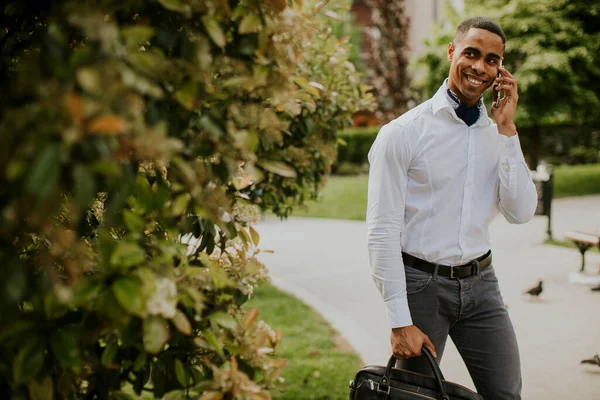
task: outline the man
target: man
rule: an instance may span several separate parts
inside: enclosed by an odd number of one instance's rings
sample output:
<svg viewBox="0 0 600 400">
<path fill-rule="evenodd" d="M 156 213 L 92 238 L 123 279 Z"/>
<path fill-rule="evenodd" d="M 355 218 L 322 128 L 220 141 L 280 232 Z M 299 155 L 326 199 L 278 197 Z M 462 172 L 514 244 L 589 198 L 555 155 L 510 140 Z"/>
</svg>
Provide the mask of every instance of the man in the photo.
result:
<svg viewBox="0 0 600 400">
<path fill-rule="evenodd" d="M 518 97 L 517 83 L 512 75 L 501 65 L 506 39 L 501 27 L 489 18 L 477 17 L 466 20 L 459 25 L 453 42 L 448 45 L 449 75 L 436 94 L 429 100 L 382 127 L 369 153 L 370 168 L 367 217 L 369 253 L 374 281 L 383 297 L 391 330 L 392 349 L 402 368 L 430 374 L 425 359 L 419 356 L 423 345 L 440 360 L 449 334 L 466 364 L 478 391 L 486 399 L 520 399 L 521 385 L 520 363 L 515 333 L 502 299 L 491 262 L 489 225 L 499 211 L 511 223 L 525 223 L 533 216 L 537 202 L 537 194 L 522 153 L 514 120 Z M 491 113 L 495 123 L 489 118 L 482 99 L 483 92 L 494 85 Z"/>
</svg>

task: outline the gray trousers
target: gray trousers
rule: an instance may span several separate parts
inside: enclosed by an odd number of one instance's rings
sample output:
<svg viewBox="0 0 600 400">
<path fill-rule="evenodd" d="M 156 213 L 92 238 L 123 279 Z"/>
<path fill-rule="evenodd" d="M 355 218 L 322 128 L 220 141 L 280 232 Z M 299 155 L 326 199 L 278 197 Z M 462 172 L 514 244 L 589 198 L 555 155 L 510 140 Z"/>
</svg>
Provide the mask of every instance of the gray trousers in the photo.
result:
<svg viewBox="0 0 600 400">
<path fill-rule="evenodd" d="M 466 365 L 479 394 L 486 400 L 521 400 L 521 389 L 522 385 L 518 345 L 513 327 L 502 298 L 493 265 L 476 275 L 461 279 L 451 279 L 441 276 L 436 276 L 405 265 L 408 301 L 414 325 L 427 334 L 435 346 L 438 357 L 437 362 L 441 361 L 447 338 L 451 337 Z M 431 371 L 424 356 L 397 362 L 399 367 L 431 376 Z"/>
</svg>

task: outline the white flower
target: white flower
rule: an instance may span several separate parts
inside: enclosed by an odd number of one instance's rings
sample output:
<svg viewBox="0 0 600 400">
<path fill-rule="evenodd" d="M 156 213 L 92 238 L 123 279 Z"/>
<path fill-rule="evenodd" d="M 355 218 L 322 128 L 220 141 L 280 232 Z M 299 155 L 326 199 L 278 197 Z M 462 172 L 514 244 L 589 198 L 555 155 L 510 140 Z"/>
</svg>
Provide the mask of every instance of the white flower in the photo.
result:
<svg viewBox="0 0 600 400">
<path fill-rule="evenodd" d="M 166 318 L 172 318 L 176 315 L 177 293 L 176 283 L 166 278 L 160 278 L 156 279 L 156 287 L 153 295 L 147 300 L 147 312 L 152 315 L 161 315 Z"/>
</svg>

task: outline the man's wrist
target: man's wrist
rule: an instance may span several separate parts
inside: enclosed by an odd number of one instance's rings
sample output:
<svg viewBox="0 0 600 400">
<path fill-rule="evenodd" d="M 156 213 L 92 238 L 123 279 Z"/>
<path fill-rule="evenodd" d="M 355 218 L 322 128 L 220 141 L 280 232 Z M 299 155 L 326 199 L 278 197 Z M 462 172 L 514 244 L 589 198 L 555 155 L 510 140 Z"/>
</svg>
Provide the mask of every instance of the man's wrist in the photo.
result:
<svg viewBox="0 0 600 400">
<path fill-rule="evenodd" d="M 407 325 L 405 326 L 391 328 L 392 332 L 396 333 L 403 330 L 409 327 L 414 325 Z"/>
<path fill-rule="evenodd" d="M 498 125 L 498 132 L 503 135 L 509 137 L 515 136 L 517 132 L 516 125 L 513 123 L 509 123 L 511 124 Z"/>
</svg>

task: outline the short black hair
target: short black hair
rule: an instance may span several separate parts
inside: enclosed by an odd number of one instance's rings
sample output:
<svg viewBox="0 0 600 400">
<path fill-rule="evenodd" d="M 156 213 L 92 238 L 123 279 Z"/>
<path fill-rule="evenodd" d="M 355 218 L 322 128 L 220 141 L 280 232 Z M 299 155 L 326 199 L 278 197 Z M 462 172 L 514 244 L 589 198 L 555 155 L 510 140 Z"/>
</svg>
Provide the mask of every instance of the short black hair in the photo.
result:
<svg viewBox="0 0 600 400">
<path fill-rule="evenodd" d="M 465 36 L 471 28 L 483 29 L 498 35 L 502 38 L 503 44 L 506 44 L 506 37 L 504 32 L 498 23 L 491 19 L 487 17 L 476 16 L 465 20 L 458 25 L 455 35 L 455 41 Z"/>
</svg>

